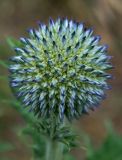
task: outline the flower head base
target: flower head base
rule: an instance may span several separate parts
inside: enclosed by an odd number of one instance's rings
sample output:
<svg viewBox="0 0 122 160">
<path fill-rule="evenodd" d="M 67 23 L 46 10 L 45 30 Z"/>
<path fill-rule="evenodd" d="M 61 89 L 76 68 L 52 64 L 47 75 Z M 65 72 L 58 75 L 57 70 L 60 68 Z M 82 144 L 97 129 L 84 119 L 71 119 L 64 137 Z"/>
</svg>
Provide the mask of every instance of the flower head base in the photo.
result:
<svg viewBox="0 0 122 160">
<path fill-rule="evenodd" d="M 15 91 L 18 98 L 19 97 L 24 104 L 24 105 L 29 107 L 31 112 L 32 111 L 39 116 L 44 117 L 49 117 L 52 113 L 56 115 L 60 120 L 63 120 L 64 116 L 71 120 L 74 118 L 78 118 L 82 113 L 87 113 L 89 109 L 93 109 L 97 106 L 104 97 L 104 91 L 109 88 L 105 80 L 112 77 L 108 73 L 107 75 L 106 70 L 112 67 L 109 62 L 110 56 L 107 55 L 107 47 L 104 45 L 99 45 L 100 37 L 98 36 L 93 36 L 93 30 L 84 28 L 83 24 L 72 21 L 58 19 L 57 21 L 50 20 L 48 26 L 43 24 L 39 24 L 39 30 L 29 29 L 29 38 L 21 38 L 21 42 L 23 43 L 24 48 L 15 48 L 17 55 L 11 58 L 12 63 L 10 66 L 11 76 L 11 80 L 10 78 L 12 89 L 13 87 Z"/>
</svg>

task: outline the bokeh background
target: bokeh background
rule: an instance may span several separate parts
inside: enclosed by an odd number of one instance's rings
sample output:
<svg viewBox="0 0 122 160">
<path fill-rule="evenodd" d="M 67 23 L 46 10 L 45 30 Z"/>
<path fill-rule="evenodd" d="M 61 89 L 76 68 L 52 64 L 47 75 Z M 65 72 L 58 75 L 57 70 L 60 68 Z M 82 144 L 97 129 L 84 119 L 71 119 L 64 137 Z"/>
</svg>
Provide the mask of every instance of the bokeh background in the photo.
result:
<svg viewBox="0 0 122 160">
<path fill-rule="evenodd" d="M 9 47 L 6 41 L 7 37 L 13 37 L 18 38 L 27 35 L 26 30 L 31 27 L 37 27 L 38 20 L 47 23 L 50 17 L 55 19 L 58 17 L 67 17 L 67 18 L 85 22 L 88 27 L 93 27 L 95 31 L 95 34 L 101 35 L 102 39 L 101 42 L 109 45 L 109 54 L 113 56 L 112 62 L 115 67 L 111 72 L 114 76 L 114 79 L 110 83 L 113 89 L 107 92 L 107 99 L 101 104 L 100 108 L 93 112 L 88 116 L 83 116 L 78 122 L 74 122 L 74 124 L 78 129 L 80 133 L 84 132 L 89 134 L 95 146 L 99 146 L 102 142 L 106 134 L 105 121 L 110 120 L 114 126 L 115 129 L 121 136 L 122 132 L 122 1 L 120 0 L 0 0 L 0 60 L 6 60 L 14 53 Z M 21 142 L 16 134 L 17 126 L 24 126 L 24 120 L 16 110 L 9 105 L 4 104 L 1 100 L 0 105 L 0 140 L 5 140 L 14 143 L 16 149 L 7 153 L 12 159 L 21 160 L 29 160 L 31 156 L 30 149 L 27 148 L 24 143 Z M 2 66 L 0 66 L 0 96 L 3 97 L 5 95 L 10 98 L 13 98 L 7 79 L 2 77 L 4 75 L 8 75 L 8 71 Z M 85 149 L 76 149 L 72 152 L 78 160 L 82 153 L 83 157 L 85 157 Z"/>
</svg>

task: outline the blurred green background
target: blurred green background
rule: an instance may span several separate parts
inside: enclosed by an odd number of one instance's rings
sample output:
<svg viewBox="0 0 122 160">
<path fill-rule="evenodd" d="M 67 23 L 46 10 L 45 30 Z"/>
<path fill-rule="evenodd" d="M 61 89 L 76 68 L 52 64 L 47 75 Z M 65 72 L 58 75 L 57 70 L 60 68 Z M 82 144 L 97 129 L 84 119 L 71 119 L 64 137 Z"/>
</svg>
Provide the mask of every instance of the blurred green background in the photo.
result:
<svg viewBox="0 0 122 160">
<path fill-rule="evenodd" d="M 58 17 L 67 17 L 67 18 L 85 22 L 88 27 L 94 27 L 94 33 L 102 36 L 101 42 L 109 44 L 109 54 L 113 56 L 112 62 L 115 67 L 115 69 L 111 71 L 115 78 L 109 83 L 112 85 L 112 90 L 107 92 L 107 99 L 102 103 L 100 108 L 93 112 L 88 116 L 84 116 L 78 121 L 73 124 L 77 126 L 80 133 L 85 132 L 90 136 L 94 146 L 100 146 L 107 134 L 107 131 L 105 127 L 105 121 L 111 121 L 115 129 L 118 134 L 122 135 L 122 1 L 120 0 L 0 0 L 0 60 L 1 60 L 6 60 L 15 53 L 11 50 L 6 41 L 6 38 L 11 37 L 19 38 L 27 35 L 26 30 L 30 27 L 37 27 L 38 20 L 47 23 L 50 17 L 55 19 Z M 14 148 L 9 144 L 4 144 L 3 149 L 7 147 L 9 151 L 5 153 L 9 156 L 12 160 L 28 160 L 31 156 L 30 149 L 26 146 L 24 142 L 20 140 L 19 135 L 20 134 L 16 134 L 18 127 L 24 126 L 24 121 L 20 114 L 10 105 L 2 102 L 5 96 L 9 99 L 14 98 L 9 87 L 8 79 L 2 76 L 5 76 L 9 75 L 8 71 L 0 61 L 0 142 L 4 141 L 7 143 L 9 142 L 14 144 L 15 148 Z M 86 150 L 84 146 L 82 149 L 76 149 L 71 152 L 79 160 L 81 160 L 81 154 L 83 159 L 86 154 Z M 4 154 L 2 151 L 0 157 Z M 121 158 L 116 160 L 122 160 L 122 156 Z"/>
</svg>

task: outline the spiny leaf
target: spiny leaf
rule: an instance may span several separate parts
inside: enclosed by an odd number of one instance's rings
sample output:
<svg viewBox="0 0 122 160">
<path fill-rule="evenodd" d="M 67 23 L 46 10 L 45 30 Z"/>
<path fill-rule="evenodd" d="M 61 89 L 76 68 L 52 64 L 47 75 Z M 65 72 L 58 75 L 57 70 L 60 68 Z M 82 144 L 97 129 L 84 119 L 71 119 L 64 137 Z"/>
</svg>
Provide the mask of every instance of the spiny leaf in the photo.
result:
<svg viewBox="0 0 122 160">
<path fill-rule="evenodd" d="M 6 61 L 0 60 L 0 66 L 5 67 L 3 68 L 8 68 L 8 63 Z"/>
<path fill-rule="evenodd" d="M 22 45 L 22 43 L 14 38 L 12 37 L 8 37 L 6 40 L 9 46 L 13 49 L 17 47 L 21 47 Z"/>
</svg>

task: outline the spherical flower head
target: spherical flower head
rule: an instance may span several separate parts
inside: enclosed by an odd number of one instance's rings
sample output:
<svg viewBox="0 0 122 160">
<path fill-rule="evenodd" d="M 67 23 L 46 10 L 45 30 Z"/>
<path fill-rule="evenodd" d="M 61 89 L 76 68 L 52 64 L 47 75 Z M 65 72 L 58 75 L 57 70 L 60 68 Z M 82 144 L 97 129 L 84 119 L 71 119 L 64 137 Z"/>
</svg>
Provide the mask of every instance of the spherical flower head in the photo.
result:
<svg viewBox="0 0 122 160">
<path fill-rule="evenodd" d="M 101 100 L 104 98 L 105 94 L 104 95 L 105 90 L 109 88 L 106 81 L 108 79 L 112 76 L 105 72 L 112 67 L 109 61 L 110 57 L 107 54 L 107 45 L 99 45 L 100 36 L 93 36 L 93 29 L 86 29 L 82 23 L 78 23 L 71 20 L 65 19 L 58 19 L 54 22 L 51 18 L 48 25 L 39 23 L 39 27 L 38 30 L 32 29 L 29 30 L 29 38 L 21 38 L 21 42 L 23 43 L 22 48 L 15 48 L 16 55 L 11 58 L 10 73 L 10 84 L 17 96 L 20 100 L 26 106 L 37 115 L 45 118 L 50 117 L 53 113 L 59 120 L 63 120 L 65 115 L 69 120 L 80 117 L 83 113 L 87 113 L 90 109 L 94 110 L 94 108 L 98 106 Z"/>
</svg>

